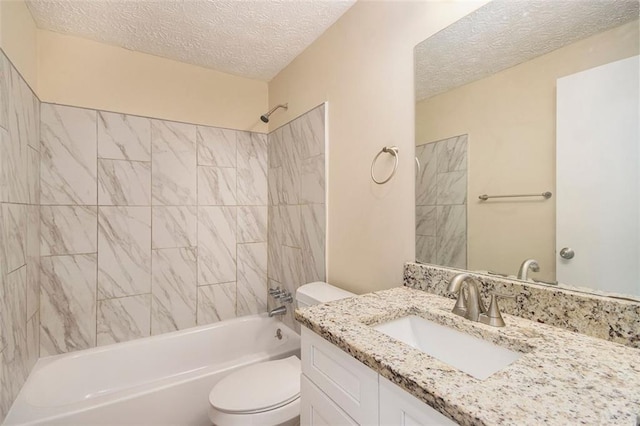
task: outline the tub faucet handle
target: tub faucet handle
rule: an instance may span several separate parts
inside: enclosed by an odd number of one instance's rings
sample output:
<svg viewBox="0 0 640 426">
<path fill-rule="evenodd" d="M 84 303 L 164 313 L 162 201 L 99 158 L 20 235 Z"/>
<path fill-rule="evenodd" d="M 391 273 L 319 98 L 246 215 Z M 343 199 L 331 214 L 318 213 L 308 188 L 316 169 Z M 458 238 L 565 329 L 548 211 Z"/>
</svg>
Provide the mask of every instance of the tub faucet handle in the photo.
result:
<svg viewBox="0 0 640 426">
<path fill-rule="evenodd" d="M 275 287 L 277 288 L 272 288 L 268 291 L 271 296 L 277 299 L 278 298 L 285 292 L 287 291 L 279 287 Z"/>
<path fill-rule="evenodd" d="M 289 303 L 293 302 L 293 298 L 291 292 L 285 289 L 282 289 L 278 294 L 274 295 L 274 298 L 280 300 L 280 301 L 285 303 Z"/>
</svg>

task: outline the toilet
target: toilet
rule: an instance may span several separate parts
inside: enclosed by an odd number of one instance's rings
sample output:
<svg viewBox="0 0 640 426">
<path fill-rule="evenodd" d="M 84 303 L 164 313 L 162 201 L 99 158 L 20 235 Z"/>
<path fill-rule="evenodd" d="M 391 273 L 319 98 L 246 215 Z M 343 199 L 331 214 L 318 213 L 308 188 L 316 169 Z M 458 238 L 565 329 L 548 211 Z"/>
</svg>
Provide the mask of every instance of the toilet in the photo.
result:
<svg viewBox="0 0 640 426">
<path fill-rule="evenodd" d="M 300 385 L 301 365 L 299 357 L 292 356 L 287 358 L 252 364 L 225 377 L 214 386 L 209 395 L 209 418 L 216 426 L 248 426 L 252 425 L 275 426 L 299 425 L 300 405 Z M 354 294 L 322 282 L 314 282 L 301 286 L 296 292 L 296 300 L 299 308 L 354 296 Z"/>
</svg>

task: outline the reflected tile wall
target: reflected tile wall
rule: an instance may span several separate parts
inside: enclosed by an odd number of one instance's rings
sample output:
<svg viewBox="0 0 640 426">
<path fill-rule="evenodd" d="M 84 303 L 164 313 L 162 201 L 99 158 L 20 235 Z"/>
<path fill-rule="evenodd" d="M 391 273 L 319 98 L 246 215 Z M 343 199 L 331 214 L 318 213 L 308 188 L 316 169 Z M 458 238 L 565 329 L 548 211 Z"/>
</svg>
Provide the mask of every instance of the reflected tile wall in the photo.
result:
<svg viewBox="0 0 640 426">
<path fill-rule="evenodd" d="M 466 216 L 467 190 L 467 155 L 468 135 L 460 136 L 421 145 L 416 147 L 416 155 L 421 165 L 420 173 L 416 177 L 416 257 L 418 261 L 426 263 L 435 263 L 439 265 L 466 269 L 466 256 L 467 235 Z"/>
<path fill-rule="evenodd" d="M 325 280 L 325 220 L 326 215 L 325 190 L 325 106 L 321 105 L 269 134 L 268 139 L 269 166 L 268 173 L 268 269 L 269 287 L 283 287 L 295 294 L 298 287 L 307 282 Z M 289 326 L 300 329 L 293 317 L 293 309 L 289 309 L 283 320 Z M 268 306 L 273 307 L 278 305 L 277 301 L 271 299 Z"/>
<path fill-rule="evenodd" d="M 4 54 L 0 50 L 0 421 L 1 423 L 36 361 L 39 353 L 39 343 L 40 231 L 39 205 L 40 201 L 40 102 L 23 79 Z"/>
<path fill-rule="evenodd" d="M 82 138 L 86 144 L 72 160 L 59 155 L 52 160 L 40 159 L 42 194 L 47 194 L 45 205 L 38 210 L 38 224 L 42 230 L 38 246 L 45 262 L 37 269 L 48 273 L 48 282 L 39 291 L 44 308 L 39 317 L 43 336 L 39 344 L 42 353 L 51 354 L 134 339 L 266 310 L 267 278 L 267 141 L 264 135 L 77 108 L 45 105 L 42 124 L 56 153 L 74 149 Z M 87 258 L 93 261 L 93 278 L 75 282 L 54 267 L 61 262 L 69 267 L 69 273 L 80 275 L 88 269 Z M 53 297 L 58 289 L 73 298 L 73 286 L 79 286 L 78 296 L 92 301 L 84 306 L 71 299 L 69 307 Z M 71 183 L 45 189 L 46 169 L 49 174 L 63 174 Z M 82 192 L 84 175 L 80 171 L 91 173 L 93 192 L 90 197 Z M 13 248 L 21 240 L 16 233 L 5 233 Z M 56 171 L 68 160 L 74 173 Z M 21 217 L 6 208 L 7 220 Z M 30 294 L 38 291 L 35 284 L 26 286 Z M 91 170 L 80 167 L 90 162 L 96 166 Z M 12 265 L 20 263 L 17 250 Z M 88 130 L 89 123 L 94 127 L 92 135 Z M 84 286 L 93 286 L 89 295 Z"/>
<path fill-rule="evenodd" d="M 445 206 L 437 206 L 436 264 L 449 266 L 462 269 L 466 268 L 466 205 L 447 205 Z"/>
</svg>

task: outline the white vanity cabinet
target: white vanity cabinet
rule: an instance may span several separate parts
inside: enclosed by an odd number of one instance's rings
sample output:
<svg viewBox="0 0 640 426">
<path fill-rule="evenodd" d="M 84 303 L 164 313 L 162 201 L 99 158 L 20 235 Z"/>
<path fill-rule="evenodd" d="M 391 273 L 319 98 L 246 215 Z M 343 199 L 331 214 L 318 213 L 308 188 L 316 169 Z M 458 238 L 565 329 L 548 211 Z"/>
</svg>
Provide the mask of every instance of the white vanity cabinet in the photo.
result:
<svg viewBox="0 0 640 426">
<path fill-rule="evenodd" d="M 332 425 L 455 425 L 456 423 L 402 389 L 308 329 L 302 326 L 301 422 L 302 426 Z"/>
</svg>

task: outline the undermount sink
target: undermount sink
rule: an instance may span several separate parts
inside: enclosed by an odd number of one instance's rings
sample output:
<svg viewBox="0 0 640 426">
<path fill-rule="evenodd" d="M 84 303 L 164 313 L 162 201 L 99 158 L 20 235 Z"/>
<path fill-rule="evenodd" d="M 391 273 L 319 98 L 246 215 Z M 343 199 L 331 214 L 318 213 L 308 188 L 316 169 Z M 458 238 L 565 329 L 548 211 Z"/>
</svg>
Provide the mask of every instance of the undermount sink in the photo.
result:
<svg viewBox="0 0 640 426">
<path fill-rule="evenodd" d="M 433 357 L 478 379 L 483 380 L 506 367 L 524 355 L 456 330 L 416 316 L 407 316 L 373 326 L 374 329 L 393 338 L 411 346 Z"/>
</svg>

